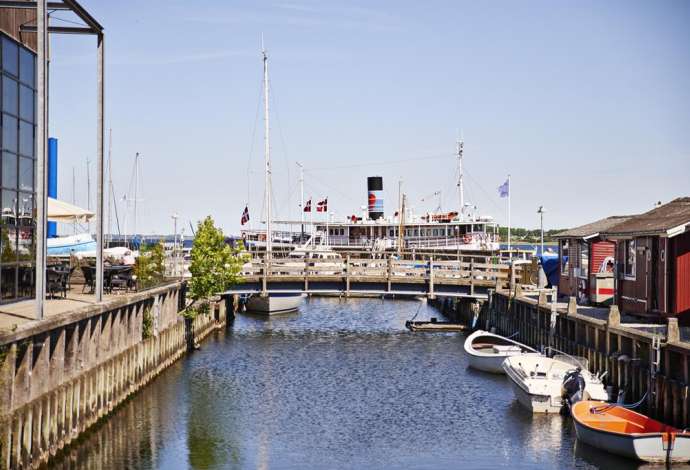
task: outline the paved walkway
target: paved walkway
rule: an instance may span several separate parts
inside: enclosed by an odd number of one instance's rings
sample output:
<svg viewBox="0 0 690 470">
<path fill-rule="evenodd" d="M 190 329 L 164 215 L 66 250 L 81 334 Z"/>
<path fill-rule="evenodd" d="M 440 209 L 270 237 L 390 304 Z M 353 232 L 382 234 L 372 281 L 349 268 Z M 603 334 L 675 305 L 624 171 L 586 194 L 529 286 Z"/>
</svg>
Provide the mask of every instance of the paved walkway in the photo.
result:
<svg viewBox="0 0 690 470">
<path fill-rule="evenodd" d="M 4 305 L 0 305 L 0 331 L 14 331 L 18 326 L 35 320 L 36 312 L 35 300 L 25 300 Z M 60 314 L 80 308 L 91 304 L 95 304 L 95 295 L 81 293 L 81 286 L 75 286 L 72 290 L 68 291 L 67 298 L 57 297 L 47 299 L 45 305 L 45 317 Z M 114 294 L 104 295 L 104 301 L 122 296 L 124 294 Z"/>
</svg>

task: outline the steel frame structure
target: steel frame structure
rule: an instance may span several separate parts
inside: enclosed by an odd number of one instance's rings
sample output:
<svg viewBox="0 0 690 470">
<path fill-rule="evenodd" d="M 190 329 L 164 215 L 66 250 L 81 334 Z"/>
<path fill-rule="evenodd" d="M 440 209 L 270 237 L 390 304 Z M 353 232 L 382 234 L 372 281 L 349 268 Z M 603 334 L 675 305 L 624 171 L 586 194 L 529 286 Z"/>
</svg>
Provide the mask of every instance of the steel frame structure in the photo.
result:
<svg viewBox="0 0 690 470">
<path fill-rule="evenodd" d="M 45 311 L 47 244 L 46 240 L 47 226 L 47 178 L 48 100 L 48 34 L 77 34 L 96 35 L 97 41 L 97 177 L 96 240 L 97 244 L 96 265 L 96 285 L 95 294 L 97 303 L 103 300 L 103 220 L 104 200 L 103 196 L 104 176 L 104 31 L 102 25 L 84 8 L 76 0 L 62 0 L 61 2 L 8 0 L 0 0 L 0 8 L 26 8 L 36 10 L 36 25 L 21 25 L 19 32 L 35 32 L 37 36 L 37 126 L 36 134 L 37 142 L 36 200 L 37 204 L 36 225 L 36 319 L 43 319 Z M 49 25 L 48 10 L 72 12 L 83 22 L 85 26 L 67 27 Z"/>
</svg>

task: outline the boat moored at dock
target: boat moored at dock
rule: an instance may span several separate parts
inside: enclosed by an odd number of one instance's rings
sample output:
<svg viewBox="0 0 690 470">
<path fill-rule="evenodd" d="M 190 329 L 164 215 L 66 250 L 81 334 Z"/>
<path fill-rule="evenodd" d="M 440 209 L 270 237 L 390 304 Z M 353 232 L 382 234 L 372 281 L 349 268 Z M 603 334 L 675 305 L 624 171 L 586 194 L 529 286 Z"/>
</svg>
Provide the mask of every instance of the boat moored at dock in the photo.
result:
<svg viewBox="0 0 690 470">
<path fill-rule="evenodd" d="M 522 356 L 527 354 L 536 355 L 541 354 L 536 350 L 528 346 L 508 338 L 482 330 L 478 330 L 468 336 L 464 344 L 464 349 L 468 356 L 470 367 L 482 371 L 499 374 L 504 374 L 505 372 L 502 365 L 507 357 Z"/>
<path fill-rule="evenodd" d="M 541 355 L 522 355 L 506 358 L 502 366 L 509 379 L 518 402 L 533 413 L 560 413 L 566 403 L 563 398 L 563 384 L 568 374 L 577 371 L 584 381 L 584 396 L 596 400 L 605 401 L 609 398 L 600 378 L 587 371 L 585 358 L 574 358 L 570 356 L 558 355 L 552 358 Z"/>
<path fill-rule="evenodd" d="M 598 401 L 580 401 L 572 406 L 571 411 L 578 440 L 596 448 L 625 457 L 653 463 L 682 463 L 690 461 L 690 433 L 667 425 L 622 406 Z"/>
</svg>

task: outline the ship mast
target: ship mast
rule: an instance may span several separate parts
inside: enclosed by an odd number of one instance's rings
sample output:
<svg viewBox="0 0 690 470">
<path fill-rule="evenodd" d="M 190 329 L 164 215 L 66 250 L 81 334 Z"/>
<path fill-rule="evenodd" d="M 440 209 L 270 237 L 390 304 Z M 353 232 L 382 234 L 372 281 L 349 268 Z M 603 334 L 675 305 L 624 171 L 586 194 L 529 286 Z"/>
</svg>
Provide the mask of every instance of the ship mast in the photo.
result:
<svg viewBox="0 0 690 470">
<path fill-rule="evenodd" d="M 265 196 L 266 218 L 266 257 L 270 259 L 270 255 L 272 251 L 272 231 L 271 220 L 272 216 L 271 205 L 270 176 L 271 171 L 270 164 L 269 115 L 269 101 L 268 78 L 268 59 L 266 51 L 263 44 L 263 36 L 262 38 L 262 51 L 263 61 L 264 83 L 264 134 L 265 156 Z"/>
<path fill-rule="evenodd" d="M 457 141 L 456 146 L 458 162 L 458 183 L 457 183 L 460 207 L 459 208 L 459 215 L 461 221 L 464 217 L 464 210 L 465 206 L 464 199 L 464 192 L 463 169 L 463 155 L 464 141 L 461 136 Z"/>
</svg>

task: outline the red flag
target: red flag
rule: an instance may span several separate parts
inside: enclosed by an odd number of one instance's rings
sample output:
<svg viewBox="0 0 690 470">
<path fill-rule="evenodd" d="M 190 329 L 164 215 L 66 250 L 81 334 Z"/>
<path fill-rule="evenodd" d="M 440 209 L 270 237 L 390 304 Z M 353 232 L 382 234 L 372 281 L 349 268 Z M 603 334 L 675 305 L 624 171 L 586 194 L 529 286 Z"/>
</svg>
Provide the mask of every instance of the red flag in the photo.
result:
<svg viewBox="0 0 690 470">
<path fill-rule="evenodd" d="M 306 203 L 303 210 L 305 212 L 311 212 L 311 199 L 309 199 Z"/>
<path fill-rule="evenodd" d="M 328 211 L 327 204 L 327 198 L 323 200 L 318 202 L 317 205 L 317 212 L 326 212 Z"/>
<path fill-rule="evenodd" d="M 246 206 L 242 214 L 241 221 L 241 225 L 245 225 L 250 219 L 249 215 L 248 206 Z"/>
</svg>

